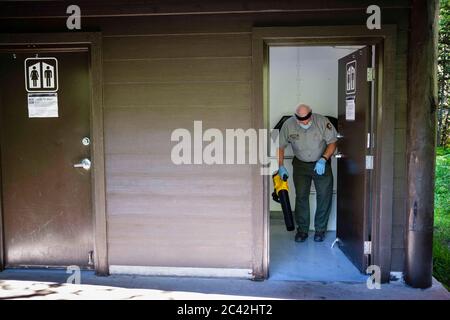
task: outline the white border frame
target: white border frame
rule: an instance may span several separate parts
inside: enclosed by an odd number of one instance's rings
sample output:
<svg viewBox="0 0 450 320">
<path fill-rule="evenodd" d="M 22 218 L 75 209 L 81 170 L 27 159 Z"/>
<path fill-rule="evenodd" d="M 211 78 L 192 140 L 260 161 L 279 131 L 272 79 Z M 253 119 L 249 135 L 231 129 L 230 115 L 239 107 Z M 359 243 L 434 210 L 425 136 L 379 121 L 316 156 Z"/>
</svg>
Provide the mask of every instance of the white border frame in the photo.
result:
<svg viewBox="0 0 450 320">
<path fill-rule="evenodd" d="M 25 88 L 28 93 L 55 93 L 58 91 L 59 87 L 59 69 L 58 62 L 57 58 L 53 57 L 36 57 L 34 58 L 26 58 L 24 61 L 25 84 Z M 55 74 L 57 75 L 56 80 L 56 86 L 54 90 L 29 91 L 28 86 L 29 82 L 28 78 L 27 67 L 27 61 L 30 60 L 41 60 L 43 59 L 51 59 L 55 60 L 56 64 L 55 65 Z M 41 76 L 42 78 L 42 73 Z"/>
</svg>

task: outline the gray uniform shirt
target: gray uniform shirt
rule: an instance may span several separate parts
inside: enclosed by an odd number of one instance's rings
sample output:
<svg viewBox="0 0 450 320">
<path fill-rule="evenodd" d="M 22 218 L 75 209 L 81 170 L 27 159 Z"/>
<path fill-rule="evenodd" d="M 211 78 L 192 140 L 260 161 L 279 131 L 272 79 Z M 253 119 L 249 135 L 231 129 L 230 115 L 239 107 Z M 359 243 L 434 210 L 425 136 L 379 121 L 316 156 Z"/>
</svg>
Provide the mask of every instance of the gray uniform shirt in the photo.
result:
<svg viewBox="0 0 450 320">
<path fill-rule="evenodd" d="M 291 144 L 294 154 L 299 160 L 307 162 L 313 162 L 319 160 L 325 150 L 327 145 L 337 141 L 337 133 L 335 128 L 325 116 L 313 113 L 311 117 L 311 126 L 307 129 L 302 128 L 294 116 L 285 121 L 280 131 L 279 140 L 280 148 L 286 148 L 287 144 Z"/>
</svg>

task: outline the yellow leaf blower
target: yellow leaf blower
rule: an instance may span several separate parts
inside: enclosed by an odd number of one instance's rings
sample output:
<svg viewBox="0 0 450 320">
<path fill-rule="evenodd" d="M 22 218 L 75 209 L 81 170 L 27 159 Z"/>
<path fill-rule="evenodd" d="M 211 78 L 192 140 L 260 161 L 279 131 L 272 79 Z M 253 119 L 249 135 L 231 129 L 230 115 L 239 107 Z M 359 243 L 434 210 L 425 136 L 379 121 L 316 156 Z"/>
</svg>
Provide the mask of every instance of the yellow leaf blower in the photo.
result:
<svg viewBox="0 0 450 320">
<path fill-rule="evenodd" d="M 273 200 L 281 204 L 282 210 L 287 231 L 293 231 L 295 228 L 292 212 L 289 199 L 287 177 L 281 178 L 278 174 L 278 172 L 272 175 L 274 187 L 274 191 L 272 195 Z"/>
</svg>

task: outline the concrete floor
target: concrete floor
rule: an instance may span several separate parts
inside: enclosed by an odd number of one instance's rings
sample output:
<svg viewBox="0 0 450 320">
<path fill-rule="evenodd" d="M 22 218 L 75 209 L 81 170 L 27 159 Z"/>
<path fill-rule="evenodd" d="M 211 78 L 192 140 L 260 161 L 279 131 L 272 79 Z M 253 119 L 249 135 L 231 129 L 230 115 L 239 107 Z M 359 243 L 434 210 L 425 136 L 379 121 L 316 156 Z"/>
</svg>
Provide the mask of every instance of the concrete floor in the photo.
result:
<svg viewBox="0 0 450 320">
<path fill-rule="evenodd" d="M 326 299 L 341 300 L 345 299 L 364 300 L 384 299 L 391 300 L 414 300 L 419 299 L 450 300 L 450 294 L 436 280 L 431 288 L 424 290 L 408 288 L 401 280 L 387 284 L 383 284 L 380 289 L 368 289 L 365 283 L 351 282 L 280 281 L 275 280 L 259 281 L 228 279 L 185 278 L 115 275 L 107 277 L 97 277 L 91 272 L 82 272 L 80 285 L 66 283 L 69 275 L 63 270 L 7 270 L 0 273 L 0 299 L 137 299 L 165 300 L 170 299 L 201 300 L 254 299 Z"/>
<path fill-rule="evenodd" d="M 270 262 L 269 271 L 271 280 L 313 281 L 321 281 L 334 282 L 338 281 L 353 282 L 366 282 L 368 276 L 361 273 L 348 259 L 336 244 L 332 249 L 331 246 L 336 237 L 335 232 L 328 232 L 324 242 L 318 243 L 313 241 L 313 231 L 305 242 L 301 243 L 294 242 L 295 231 L 290 232 L 286 231 L 283 220 L 275 219 L 271 219 L 270 258 Z"/>
<path fill-rule="evenodd" d="M 106 277 L 96 277 L 92 271 L 82 271 L 79 284 L 67 284 L 70 275 L 63 270 L 25 269 L 10 269 L 0 272 L 0 299 L 123 299 L 180 300 L 277 299 L 295 299 L 372 300 L 376 299 L 397 300 L 415 300 L 419 299 L 450 300 L 450 293 L 435 279 L 432 287 L 425 290 L 413 289 L 405 285 L 401 280 L 381 285 L 381 289 L 368 289 L 366 284 L 367 276 L 361 275 L 337 248 L 330 249 L 334 234 L 328 234 L 326 242 L 318 244 L 310 240 L 304 243 L 296 243 L 291 239 L 295 234 L 284 231 L 282 222 L 272 224 L 271 237 L 271 277 L 265 281 L 255 281 L 240 279 L 197 278 L 137 276 L 123 275 L 113 275 Z"/>
</svg>

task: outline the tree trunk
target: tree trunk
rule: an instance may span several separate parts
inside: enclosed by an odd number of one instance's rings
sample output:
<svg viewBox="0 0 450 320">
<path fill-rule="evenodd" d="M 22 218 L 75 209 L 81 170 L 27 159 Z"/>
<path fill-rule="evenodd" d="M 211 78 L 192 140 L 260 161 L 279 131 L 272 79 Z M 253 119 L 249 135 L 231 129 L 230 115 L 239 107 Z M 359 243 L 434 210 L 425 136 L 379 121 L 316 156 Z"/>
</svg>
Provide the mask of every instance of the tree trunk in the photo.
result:
<svg viewBox="0 0 450 320">
<path fill-rule="evenodd" d="M 438 0 L 413 0 L 412 5 L 410 22 L 411 26 L 409 46 L 408 67 L 408 118 L 407 141 L 407 158 L 408 164 L 407 173 L 408 185 L 407 208 L 407 223 L 405 277 L 406 283 L 413 287 L 422 288 L 430 287 L 432 283 L 432 255 L 434 204 L 435 151 L 436 137 L 437 71 L 436 65 L 437 55 L 437 32 Z"/>
</svg>

